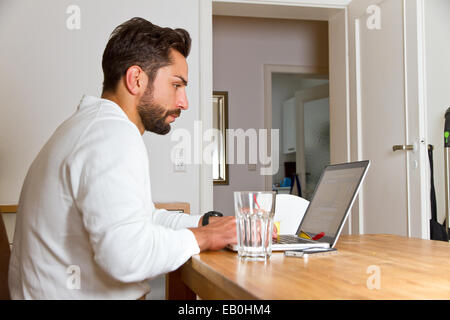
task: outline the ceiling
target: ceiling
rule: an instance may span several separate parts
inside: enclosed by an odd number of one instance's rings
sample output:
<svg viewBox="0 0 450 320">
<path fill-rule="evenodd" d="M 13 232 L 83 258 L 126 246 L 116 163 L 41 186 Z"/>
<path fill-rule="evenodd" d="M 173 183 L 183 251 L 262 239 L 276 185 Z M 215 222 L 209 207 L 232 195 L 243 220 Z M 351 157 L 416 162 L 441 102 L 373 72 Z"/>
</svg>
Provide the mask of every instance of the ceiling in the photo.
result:
<svg viewBox="0 0 450 320">
<path fill-rule="evenodd" d="M 266 18 L 287 19 L 312 20 L 328 21 L 331 17 L 340 12 L 342 12 L 344 6 L 341 8 L 325 8 L 310 6 L 295 6 L 284 3 L 274 5 L 273 3 L 264 4 L 244 3 L 235 3 L 227 1 L 222 2 L 220 1 L 213 1 L 212 6 L 213 15 L 233 16 Z"/>
</svg>

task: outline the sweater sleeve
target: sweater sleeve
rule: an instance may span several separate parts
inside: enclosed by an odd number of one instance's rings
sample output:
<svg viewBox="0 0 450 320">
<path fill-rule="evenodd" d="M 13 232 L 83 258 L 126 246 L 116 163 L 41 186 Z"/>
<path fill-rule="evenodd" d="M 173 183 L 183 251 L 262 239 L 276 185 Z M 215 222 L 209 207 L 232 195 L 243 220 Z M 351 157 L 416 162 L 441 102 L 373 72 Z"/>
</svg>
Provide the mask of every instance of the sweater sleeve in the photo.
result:
<svg viewBox="0 0 450 320">
<path fill-rule="evenodd" d="M 199 221 L 202 216 L 197 215 L 195 216 L 177 212 L 173 212 L 163 209 L 155 209 L 153 216 L 155 223 L 169 227 L 177 230 L 184 228 L 193 228 L 198 227 Z"/>
<path fill-rule="evenodd" d="M 106 272 L 114 278 L 123 282 L 139 282 L 177 269 L 193 255 L 200 251 L 194 235 L 190 230 L 181 228 L 176 230 L 155 223 L 152 214 L 153 205 L 151 201 L 148 162 L 145 146 L 139 133 L 131 124 L 124 120 L 104 120 L 95 122 L 84 134 L 71 156 L 67 166 L 76 204 L 81 214 L 83 223 L 89 235 L 96 263 Z M 180 226 L 184 223 L 174 224 Z"/>
</svg>

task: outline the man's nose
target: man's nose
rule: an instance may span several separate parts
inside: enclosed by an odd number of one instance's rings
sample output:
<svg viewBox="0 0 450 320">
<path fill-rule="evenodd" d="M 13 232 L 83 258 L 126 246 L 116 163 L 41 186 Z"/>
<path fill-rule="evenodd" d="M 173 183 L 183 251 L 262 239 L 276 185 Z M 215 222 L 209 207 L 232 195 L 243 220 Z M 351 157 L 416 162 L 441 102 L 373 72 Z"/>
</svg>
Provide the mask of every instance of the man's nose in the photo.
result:
<svg viewBox="0 0 450 320">
<path fill-rule="evenodd" d="M 177 107 L 181 108 L 183 110 L 187 110 L 189 106 L 187 97 L 186 90 L 183 88 L 177 98 Z"/>
</svg>

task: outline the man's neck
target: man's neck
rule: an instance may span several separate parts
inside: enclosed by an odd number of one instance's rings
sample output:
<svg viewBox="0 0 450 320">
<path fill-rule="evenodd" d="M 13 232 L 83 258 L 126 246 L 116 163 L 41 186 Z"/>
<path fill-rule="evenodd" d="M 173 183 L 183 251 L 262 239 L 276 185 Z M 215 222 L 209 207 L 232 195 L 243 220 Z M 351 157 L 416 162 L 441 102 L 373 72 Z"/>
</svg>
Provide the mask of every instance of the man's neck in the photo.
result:
<svg viewBox="0 0 450 320">
<path fill-rule="evenodd" d="M 111 101 L 117 104 L 126 114 L 131 122 L 135 124 L 142 136 L 145 132 L 145 128 L 142 122 L 138 112 L 137 107 L 131 99 L 122 96 L 122 95 L 110 92 L 103 92 L 101 96 L 102 99 L 106 99 Z"/>
</svg>

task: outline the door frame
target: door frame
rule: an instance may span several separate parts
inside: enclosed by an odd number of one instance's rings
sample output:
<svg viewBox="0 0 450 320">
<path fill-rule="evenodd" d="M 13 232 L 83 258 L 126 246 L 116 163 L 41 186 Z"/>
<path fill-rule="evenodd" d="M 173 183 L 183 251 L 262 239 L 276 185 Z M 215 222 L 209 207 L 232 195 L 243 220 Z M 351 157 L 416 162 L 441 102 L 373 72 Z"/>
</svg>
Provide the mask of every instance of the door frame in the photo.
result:
<svg viewBox="0 0 450 320">
<path fill-rule="evenodd" d="M 328 74 L 329 70 L 328 68 L 318 67 L 305 66 L 285 65 L 281 65 L 265 64 L 263 67 L 264 91 L 264 129 L 267 129 L 269 133 L 272 128 L 272 74 L 275 73 L 300 74 L 306 78 L 328 79 L 329 78 Z M 269 175 L 266 175 L 264 181 L 265 179 L 265 191 L 272 191 L 273 176 Z M 271 150 L 269 145 L 267 150 Z M 268 138 L 268 144 L 270 141 Z M 297 142 L 297 148 L 298 146 L 298 140 Z"/>
<path fill-rule="evenodd" d="M 211 122 L 209 111 L 211 105 L 206 98 L 212 91 L 212 17 L 219 9 L 221 14 L 231 16 L 242 16 L 244 11 L 246 15 L 254 17 L 299 19 L 329 21 L 329 48 L 330 56 L 328 68 L 311 68 L 311 66 L 300 66 L 301 70 L 296 69 L 296 73 L 322 73 L 327 74 L 330 82 L 330 107 L 330 118 L 335 118 L 336 125 L 330 127 L 331 146 L 330 155 L 332 163 L 350 162 L 350 126 L 348 42 L 347 6 L 352 0 L 292 0 L 288 2 L 277 0 L 266 1 L 262 0 L 249 1 L 243 0 L 199 0 L 200 10 L 200 64 L 200 118 L 205 129 L 210 128 L 206 125 Z M 210 179 L 210 168 L 205 167 L 200 170 L 200 188 L 199 199 L 201 211 L 204 212 L 213 209 L 213 188 Z M 267 101 L 271 103 L 271 99 L 265 98 L 265 114 L 264 123 L 266 129 L 271 129 L 271 110 L 268 106 Z M 359 234 L 359 230 L 352 231 L 353 214 L 358 221 L 359 211 L 353 211 L 343 231 L 350 234 L 354 233 Z M 265 178 L 265 185 L 271 188 L 272 182 Z M 259 6 L 257 10 L 251 10 L 251 6 Z M 263 78 L 262 86 L 268 86 Z M 206 61 L 201 57 L 207 57 Z"/>
</svg>

